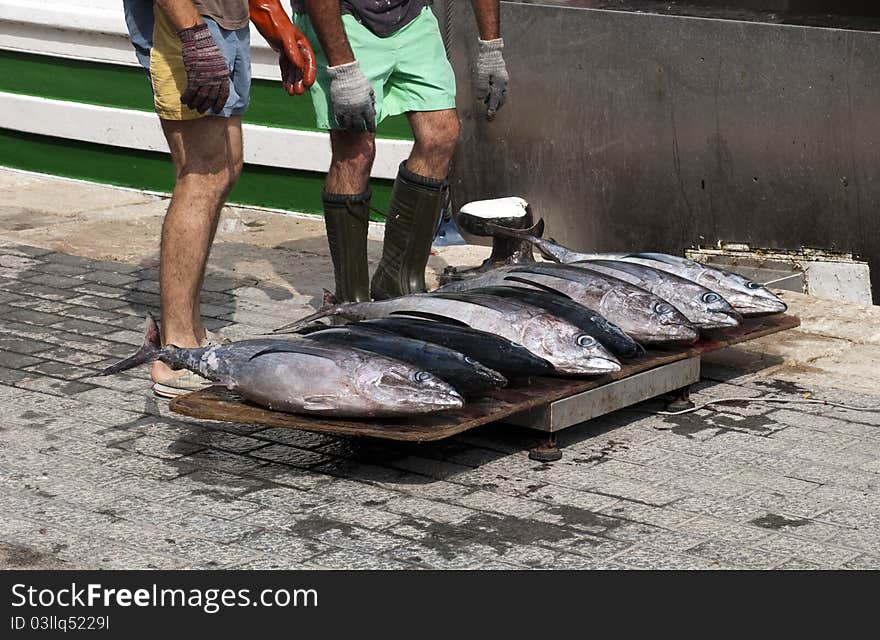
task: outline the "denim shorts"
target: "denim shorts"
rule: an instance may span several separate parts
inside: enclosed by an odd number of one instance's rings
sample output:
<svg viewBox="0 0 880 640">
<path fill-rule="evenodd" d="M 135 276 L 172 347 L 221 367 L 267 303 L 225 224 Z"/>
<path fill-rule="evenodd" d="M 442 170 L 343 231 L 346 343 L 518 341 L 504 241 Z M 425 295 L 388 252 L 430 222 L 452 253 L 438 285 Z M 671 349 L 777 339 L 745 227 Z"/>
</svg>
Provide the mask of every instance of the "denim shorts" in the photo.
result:
<svg viewBox="0 0 880 640">
<path fill-rule="evenodd" d="M 129 32 L 138 60 L 150 76 L 154 98 L 155 109 L 160 118 L 168 120 L 190 120 L 209 115 L 217 115 L 225 117 L 242 115 L 246 112 L 250 101 L 251 68 L 250 61 L 250 32 L 248 27 L 233 31 L 224 29 L 208 16 L 203 17 L 215 42 L 226 60 L 230 75 L 230 94 L 224 109 L 218 114 L 201 114 L 181 104 L 180 97 L 187 87 L 187 76 L 183 65 L 180 41 L 175 30 L 158 7 L 154 8 L 153 0 L 123 0 L 126 20 Z"/>
</svg>

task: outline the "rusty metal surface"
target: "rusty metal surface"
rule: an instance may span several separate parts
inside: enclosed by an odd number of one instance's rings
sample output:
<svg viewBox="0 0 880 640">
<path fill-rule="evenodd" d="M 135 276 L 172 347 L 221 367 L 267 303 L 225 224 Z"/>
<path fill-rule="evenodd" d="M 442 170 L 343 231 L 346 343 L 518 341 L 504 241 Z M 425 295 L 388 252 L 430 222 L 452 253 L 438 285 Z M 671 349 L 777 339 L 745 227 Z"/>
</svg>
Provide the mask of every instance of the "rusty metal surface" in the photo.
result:
<svg viewBox="0 0 880 640">
<path fill-rule="evenodd" d="M 689 348 L 671 351 L 649 350 L 643 357 L 626 364 L 618 373 L 588 380 L 545 377 L 532 378 L 468 401 L 464 408 L 453 412 L 407 419 L 387 420 L 341 420 L 275 412 L 245 402 L 225 389 L 216 387 L 181 396 L 171 401 L 170 407 L 174 411 L 194 418 L 299 429 L 337 435 L 361 436 L 404 441 L 432 441 L 446 438 L 490 422 L 498 421 L 514 414 L 541 406 L 662 365 L 694 357 L 707 352 L 795 327 L 801 323 L 795 316 L 779 315 L 765 318 L 746 319 L 739 328 L 717 332 Z"/>
<path fill-rule="evenodd" d="M 471 70 L 477 38 L 469 6 L 458 2 L 449 14 L 453 24 L 451 59 L 456 73 L 462 136 L 450 177 L 454 206 L 473 200 L 514 195 L 524 197 L 547 222 L 547 234 L 575 249 L 593 251 L 660 251 L 681 255 L 685 249 L 733 242 L 766 249 L 795 249 L 805 246 L 852 253 L 870 263 L 875 297 L 880 299 L 880 239 L 875 220 L 880 204 L 880 181 L 876 178 L 880 125 L 876 112 L 880 97 L 880 33 L 855 30 L 502 1 L 505 56 L 511 77 L 508 101 L 493 122 L 485 122 L 472 93 Z"/>
</svg>

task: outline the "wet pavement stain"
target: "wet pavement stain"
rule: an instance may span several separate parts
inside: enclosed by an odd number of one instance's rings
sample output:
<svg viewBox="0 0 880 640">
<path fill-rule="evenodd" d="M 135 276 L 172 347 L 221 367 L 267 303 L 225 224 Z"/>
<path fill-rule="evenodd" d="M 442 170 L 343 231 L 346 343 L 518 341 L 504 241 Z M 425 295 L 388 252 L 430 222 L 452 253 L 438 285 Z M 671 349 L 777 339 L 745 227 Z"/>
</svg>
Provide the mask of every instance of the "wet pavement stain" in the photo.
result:
<svg viewBox="0 0 880 640">
<path fill-rule="evenodd" d="M 769 434 L 775 431 L 778 424 L 765 415 L 745 416 L 737 416 L 716 412 L 709 416 L 698 416 L 694 414 L 688 414 L 677 416 L 662 416 L 663 421 L 674 426 L 658 429 L 670 431 L 676 435 L 690 437 L 707 430 L 714 430 L 720 432 L 716 435 L 721 435 L 725 432 L 734 431 L 745 432 L 757 434 Z"/>
<path fill-rule="evenodd" d="M 586 457 L 575 457 L 571 461 L 578 464 L 601 463 L 607 460 L 610 455 L 628 450 L 629 446 L 625 442 L 611 440 L 603 446 L 596 452 Z"/>
<path fill-rule="evenodd" d="M 718 426 L 711 423 L 707 418 L 698 416 L 694 414 L 686 414 L 678 416 L 662 416 L 663 422 L 672 426 L 661 430 L 667 430 L 676 435 L 689 438 L 696 434 L 709 430 L 719 430 Z"/>
<path fill-rule="evenodd" d="M 311 515 L 297 520 L 287 528 L 287 532 L 292 535 L 299 535 L 311 538 L 320 538 L 321 535 L 333 530 L 337 530 L 341 532 L 347 537 L 357 537 L 354 527 L 350 525 L 334 520 L 315 515 Z"/>
<path fill-rule="evenodd" d="M 801 395 L 809 393 L 812 393 L 812 391 L 796 383 L 775 379 L 760 379 L 754 381 L 754 384 L 780 393 L 795 395 Z"/>
<path fill-rule="evenodd" d="M 716 427 L 729 430 L 738 431 L 747 431 L 757 433 L 769 433 L 774 431 L 774 426 L 778 427 L 778 424 L 764 415 L 742 416 L 735 416 L 728 414 L 719 413 L 712 417 L 711 421 Z"/>
<path fill-rule="evenodd" d="M 0 567 L 7 569 L 57 569 L 71 566 L 65 562 L 50 554 L 34 550 L 26 547 L 5 543 L 0 543 Z M 67 545 L 55 545 L 65 547 Z"/>
<path fill-rule="evenodd" d="M 600 535 L 605 535 L 624 524 L 623 520 L 596 513 L 591 511 L 571 506 L 563 505 L 547 508 L 547 513 L 559 516 L 562 520 L 564 526 L 586 529 L 593 533 Z"/>
<path fill-rule="evenodd" d="M 790 527 L 800 527 L 811 523 L 811 521 L 806 519 L 801 519 L 789 518 L 780 515 L 768 513 L 764 516 L 751 520 L 750 523 L 763 528 L 774 530 L 781 530 Z"/>
<path fill-rule="evenodd" d="M 602 535 L 615 529 L 623 524 L 621 520 L 574 507 L 559 507 L 547 508 L 546 513 L 560 517 L 561 524 L 527 518 L 481 514 L 470 517 L 458 525 L 416 520 L 410 524 L 427 534 L 419 542 L 435 551 L 444 559 L 454 559 L 466 544 L 478 544 L 488 546 L 501 554 L 521 545 L 553 547 L 564 540 L 577 539 L 595 546 L 608 539 Z"/>
</svg>

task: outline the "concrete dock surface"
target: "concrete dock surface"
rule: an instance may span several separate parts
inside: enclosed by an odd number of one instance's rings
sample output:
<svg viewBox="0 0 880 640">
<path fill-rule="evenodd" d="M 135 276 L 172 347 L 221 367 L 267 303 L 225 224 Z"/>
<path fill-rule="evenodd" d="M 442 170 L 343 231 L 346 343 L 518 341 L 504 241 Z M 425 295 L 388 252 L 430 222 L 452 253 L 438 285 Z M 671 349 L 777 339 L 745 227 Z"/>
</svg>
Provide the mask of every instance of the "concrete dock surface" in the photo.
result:
<svg viewBox="0 0 880 640">
<path fill-rule="evenodd" d="M 184 418 L 150 393 L 147 367 L 114 377 L 94 378 L 96 371 L 134 351 L 141 341 L 144 313 L 158 310 L 158 238 L 167 198 L 132 191 L 0 169 L 0 431 L 0 568 L 522 568 L 783 569 L 880 568 L 880 309 L 782 292 L 802 327 L 705 357 L 702 382 L 691 393 L 697 403 L 721 397 L 788 397 L 788 403 L 744 402 L 713 406 L 682 416 L 660 416 L 656 400 L 563 431 L 564 459 L 549 465 L 528 460 L 535 432 L 496 424 L 435 444 L 406 445 Z M 209 328 L 234 339 L 266 332 L 315 308 L 334 280 L 321 220 L 229 206 L 224 212 L 210 260 L 202 307 Z M 480 246 L 439 249 L 428 268 L 478 264 L 488 251 Z M 381 228 L 371 231 L 370 258 L 374 265 L 381 251 Z M 820 399 L 873 411 L 858 411 L 800 402 Z"/>
</svg>

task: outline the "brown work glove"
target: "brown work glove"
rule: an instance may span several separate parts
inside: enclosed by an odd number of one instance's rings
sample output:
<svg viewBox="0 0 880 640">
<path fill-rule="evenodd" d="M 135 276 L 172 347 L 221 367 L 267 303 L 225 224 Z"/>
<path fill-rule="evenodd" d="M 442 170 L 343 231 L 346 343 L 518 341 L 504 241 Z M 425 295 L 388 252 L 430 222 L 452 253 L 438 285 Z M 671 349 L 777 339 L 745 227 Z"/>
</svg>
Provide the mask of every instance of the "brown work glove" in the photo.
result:
<svg viewBox="0 0 880 640">
<path fill-rule="evenodd" d="M 190 108 L 202 113 L 210 111 L 216 114 L 222 111 L 229 97 L 229 69 L 222 53 L 215 43 L 207 25 L 201 24 L 177 32 L 182 45 L 182 59 L 187 76 L 188 84 L 181 97 L 181 102 Z"/>
</svg>

